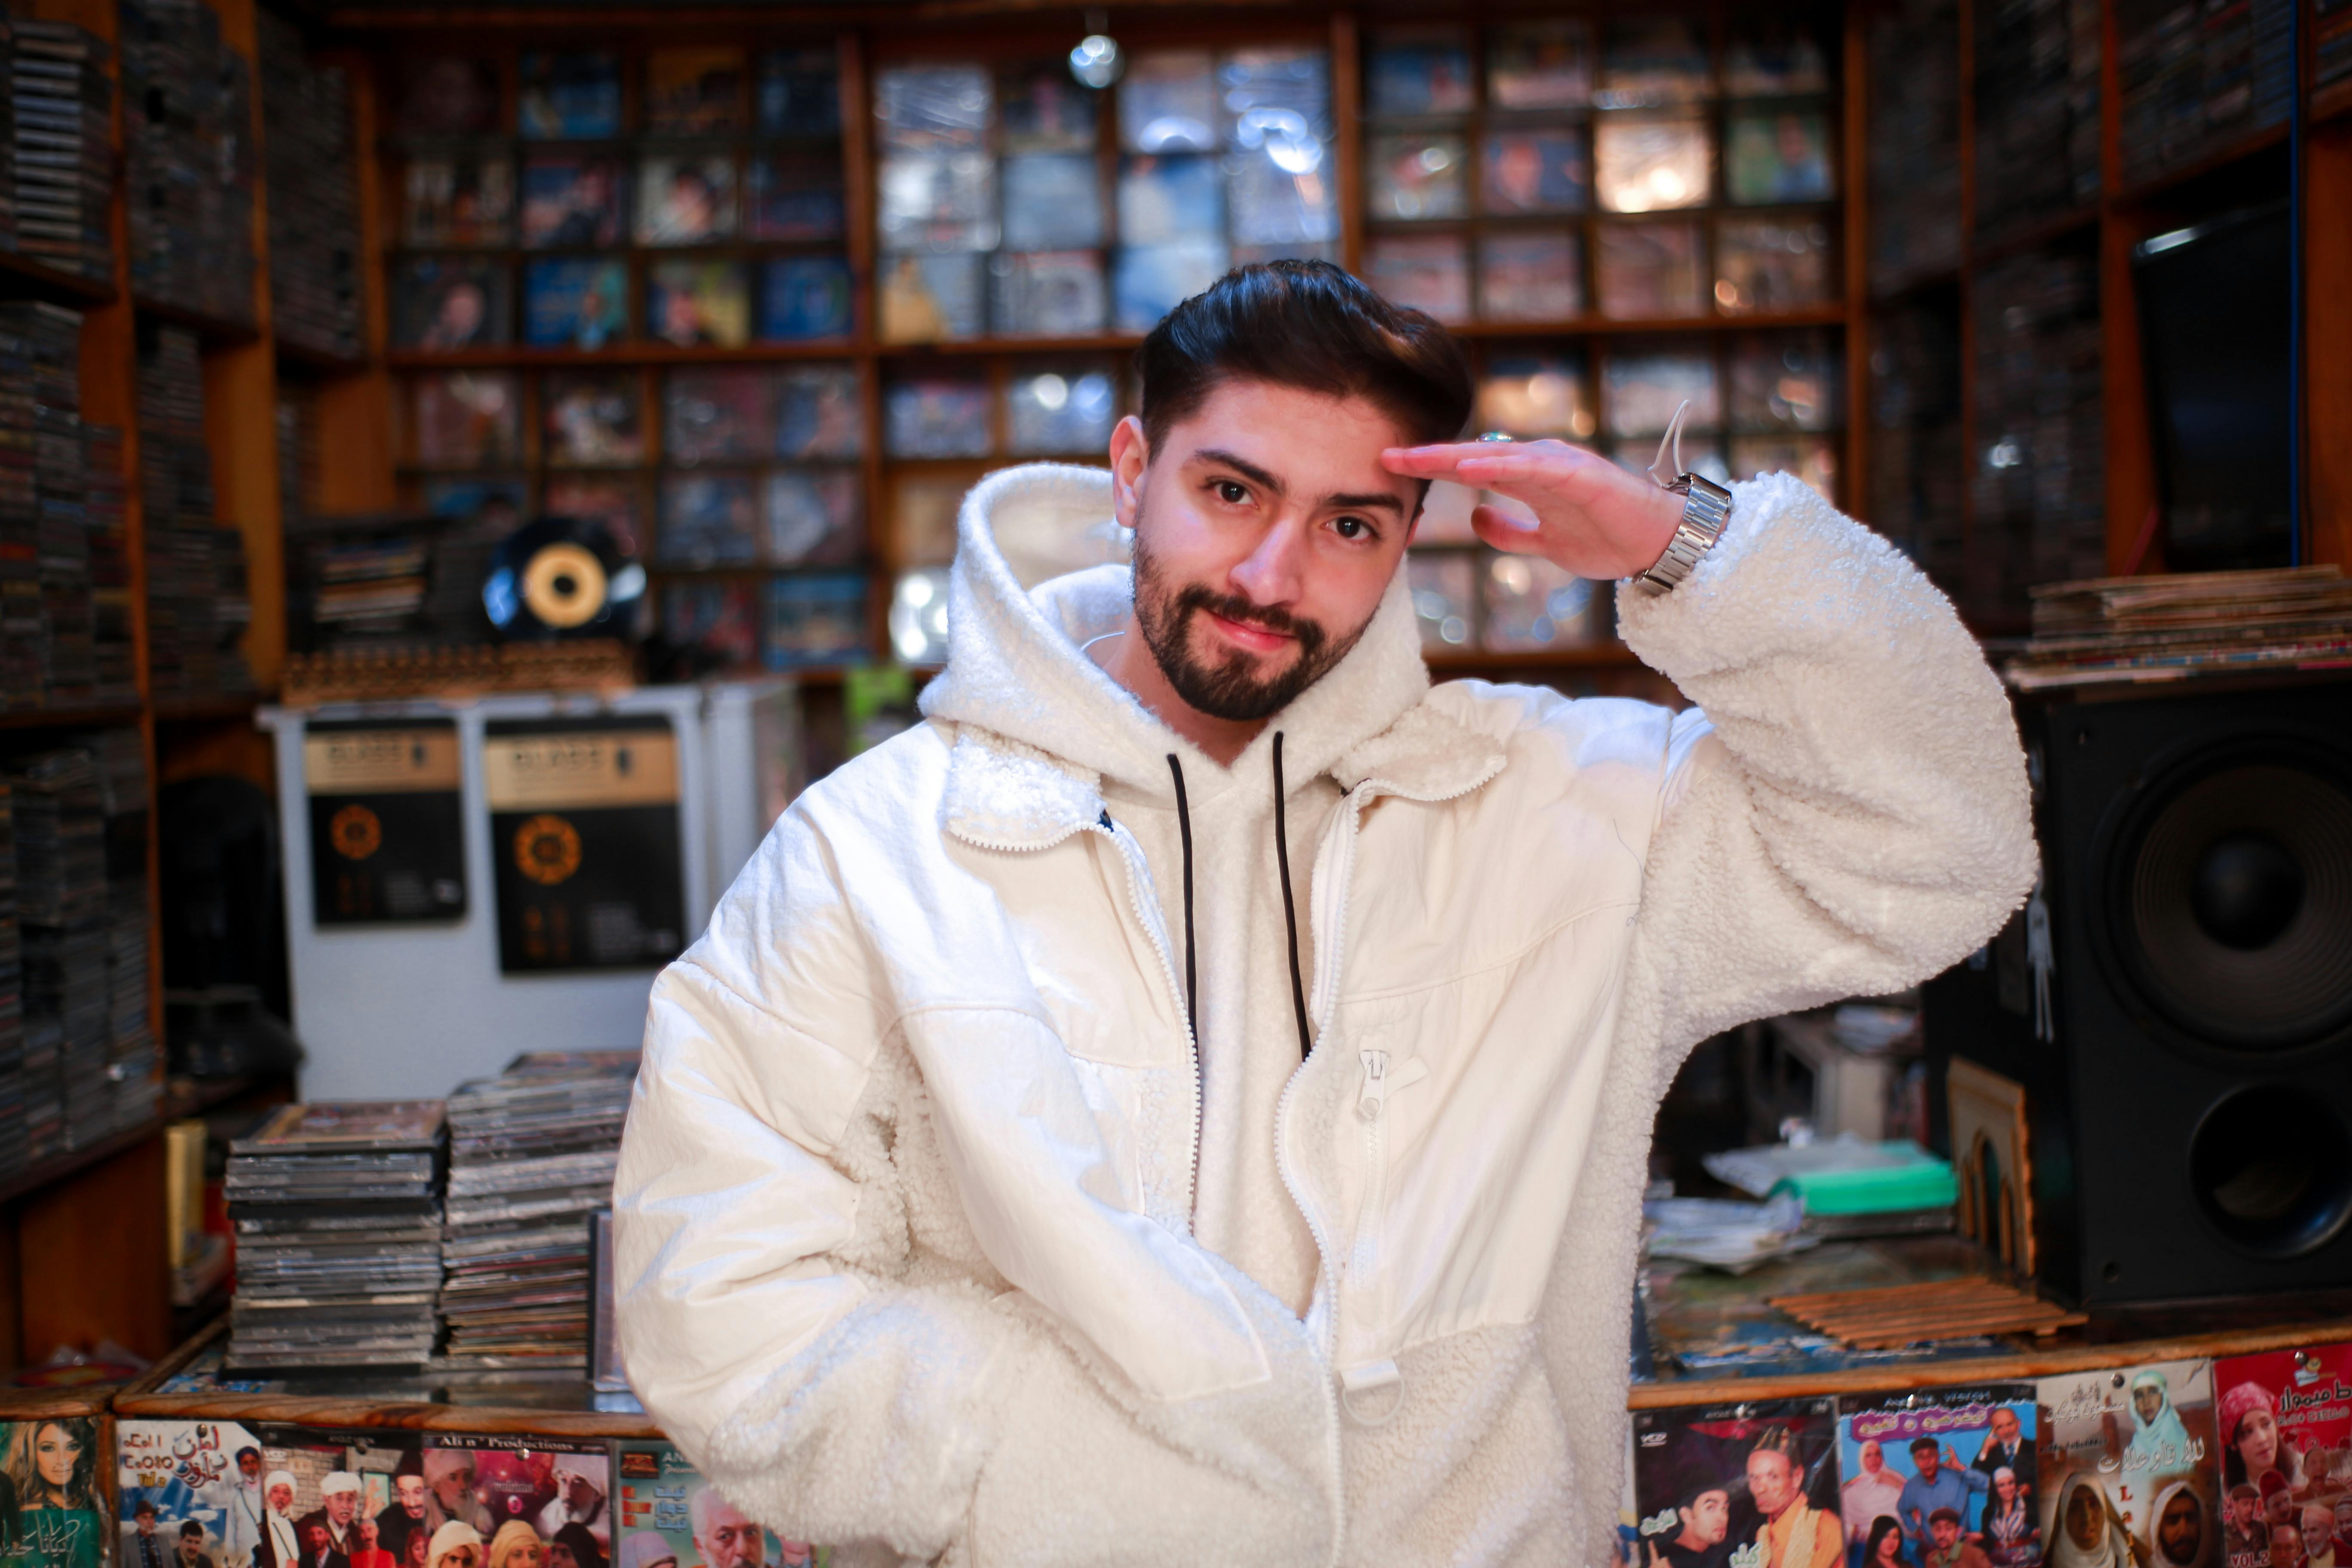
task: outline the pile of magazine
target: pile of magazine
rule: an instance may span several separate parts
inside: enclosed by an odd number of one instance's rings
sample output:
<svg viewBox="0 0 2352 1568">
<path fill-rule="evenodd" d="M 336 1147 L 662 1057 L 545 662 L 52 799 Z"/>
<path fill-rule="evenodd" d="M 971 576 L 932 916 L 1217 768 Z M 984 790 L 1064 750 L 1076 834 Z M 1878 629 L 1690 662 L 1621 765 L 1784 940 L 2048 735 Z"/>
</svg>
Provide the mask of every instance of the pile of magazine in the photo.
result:
<svg viewBox="0 0 2352 1568">
<path fill-rule="evenodd" d="M 441 1269 L 439 1190 L 444 1126 L 442 1101 L 312 1102 L 284 1107 L 250 1135 L 232 1142 L 225 1194 L 236 1233 L 237 1277 L 226 1362 L 232 1368 L 258 1370 L 422 1366 L 431 1356 L 439 1329 L 435 1298 Z"/>
<path fill-rule="evenodd" d="M 585 1368 L 589 1324 L 591 1215 L 609 1205 L 622 1129 L 638 1061 L 635 1052 L 547 1052 L 520 1056 L 499 1076 L 462 1085 L 447 1102 L 451 1139 L 441 1310 L 449 1328 L 446 1364 L 453 1369 Z"/>
</svg>

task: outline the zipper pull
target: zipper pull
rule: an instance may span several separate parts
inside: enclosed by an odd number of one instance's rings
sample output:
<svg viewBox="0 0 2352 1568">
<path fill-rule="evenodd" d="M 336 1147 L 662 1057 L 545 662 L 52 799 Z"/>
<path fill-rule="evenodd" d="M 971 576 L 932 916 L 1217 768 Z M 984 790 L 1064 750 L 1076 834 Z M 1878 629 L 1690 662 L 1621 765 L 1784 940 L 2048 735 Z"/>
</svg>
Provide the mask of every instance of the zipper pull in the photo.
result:
<svg viewBox="0 0 2352 1568">
<path fill-rule="evenodd" d="M 1358 1052 L 1365 1073 L 1359 1095 L 1358 1112 L 1363 1120 L 1376 1121 L 1382 1117 L 1389 1092 L 1413 1085 L 1427 1076 L 1427 1065 L 1419 1058 L 1411 1058 L 1391 1074 L 1389 1069 L 1389 1055 L 1385 1050 L 1367 1049 Z"/>
</svg>

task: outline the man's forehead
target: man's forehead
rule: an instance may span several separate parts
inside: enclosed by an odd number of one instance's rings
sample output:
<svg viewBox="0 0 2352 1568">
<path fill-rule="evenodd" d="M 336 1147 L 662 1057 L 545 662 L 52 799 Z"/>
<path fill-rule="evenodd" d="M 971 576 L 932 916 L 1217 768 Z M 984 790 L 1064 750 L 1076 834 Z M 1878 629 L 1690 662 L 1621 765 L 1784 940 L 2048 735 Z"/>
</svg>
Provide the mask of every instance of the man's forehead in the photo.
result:
<svg viewBox="0 0 2352 1568">
<path fill-rule="evenodd" d="M 1162 439 L 1163 454 L 1182 464 L 1207 451 L 1231 455 L 1276 478 L 1290 497 L 1310 499 L 1335 493 L 1386 492 L 1410 503 L 1418 496 L 1419 481 L 1389 473 L 1380 459 L 1384 449 L 1412 444 L 1409 435 L 1374 404 L 1361 397 L 1339 398 L 1258 381 L 1221 383 L 1194 412 L 1172 424 Z"/>
</svg>

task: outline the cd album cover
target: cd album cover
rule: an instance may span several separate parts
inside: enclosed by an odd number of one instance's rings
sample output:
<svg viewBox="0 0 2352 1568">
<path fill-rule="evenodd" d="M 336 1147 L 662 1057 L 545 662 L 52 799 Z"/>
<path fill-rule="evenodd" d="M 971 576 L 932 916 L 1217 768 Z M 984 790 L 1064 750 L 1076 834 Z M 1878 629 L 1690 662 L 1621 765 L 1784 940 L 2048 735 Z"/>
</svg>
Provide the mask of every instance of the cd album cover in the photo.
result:
<svg viewBox="0 0 2352 1568">
<path fill-rule="evenodd" d="M 1463 114 L 1472 107 L 1473 89 L 1470 58 L 1460 34 L 1452 30 L 1398 29 L 1376 34 L 1365 67 L 1366 108 L 1370 116 L 1401 118 Z"/>
<path fill-rule="evenodd" d="M 632 465 L 642 460 L 645 453 L 637 375 L 631 371 L 562 370 L 547 372 L 540 383 L 543 452 L 548 464 L 566 466 Z"/>
<path fill-rule="evenodd" d="M 1700 316 L 1706 309 L 1701 265 L 1702 245 L 1699 226 L 1694 222 L 1606 223 L 1595 226 L 1593 237 L 1595 284 L 1600 314 L 1612 319 L 1633 320 Z"/>
<path fill-rule="evenodd" d="M 624 556 L 636 557 L 644 554 L 644 528 L 640 485 L 636 476 L 620 477 L 556 473 L 547 478 L 541 511 L 544 516 L 571 519 L 604 527 Z"/>
<path fill-rule="evenodd" d="M 885 251 L 985 251 L 996 248 L 1000 237 L 995 182 L 996 162 L 982 152 L 891 153 L 881 161 L 877 179 L 878 228 Z"/>
<path fill-rule="evenodd" d="M 1122 159 L 1117 191 L 1117 201 L 1120 242 L 1126 247 L 1189 243 L 1223 235 L 1224 227 L 1224 184 L 1219 160 L 1206 157 L 1144 157 Z"/>
<path fill-rule="evenodd" d="M 848 468 L 789 468 L 772 471 L 766 476 L 763 510 L 767 562 L 781 566 L 850 564 L 862 553 L 865 533 L 859 477 Z"/>
<path fill-rule="evenodd" d="M 1003 197 L 1003 246 L 1008 250 L 1024 252 L 1085 248 L 1103 242 L 1103 215 L 1096 161 L 1087 153 L 1032 153 L 1004 159 L 1000 171 Z"/>
<path fill-rule="evenodd" d="M 1117 94 L 1120 147 L 1128 153 L 1148 153 L 1214 151 L 1218 144 L 1219 104 L 1211 56 L 1203 50 L 1167 49 L 1139 52 L 1132 56 Z"/>
<path fill-rule="evenodd" d="M 1207 289 L 1229 268 L 1230 255 L 1223 242 L 1211 238 L 1150 246 L 1127 246 L 1117 253 L 1111 286 L 1114 325 L 1120 331 L 1147 332 L 1181 301 Z"/>
<path fill-rule="evenodd" d="M 1096 94 L 1076 84 L 1066 67 L 1058 63 L 1008 68 L 999 80 L 1001 142 L 1006 154 L 1042 153 L 1092 153 L 1097 143 Z"/>
<path fill-rule="evenodd" d="M 104 1455 L 100 1451 L 98 1420 L 86 1416 L 57 1416 L 0 1424 L 0 1436 L 7 1440 L 8 1469 L 14 1480 L 9 1563 L 29 1568 L 98 1568 L 109 1560 L 107 1533 L 102 1525 Z M 135 1565 L 140 1561 L 135 1554 L 125 1561 Z"/>
<path fill-rule="evenodd" d="M 888 68 L 876 74 L 875 111 L 880 126 L 882 149 L 888 152 L 974 151 L 983 148 L 994 117 L 992 84 L 987 69 L 974 65 L 925 65 Z"/>
<path fill-rule="evenodd" d="M 837 239 L 844 234 L 845 213 L 841 165 L 837 156 L 764 154 L 754 157 L 750 164 L 747 227 L 751 237 L 760 240 L 804 242 Z"/>
<path fill-rule="evenodd" d="M 742 48 L 725 46 L 671 47 L 653 50 L 646 59 L 645 108 L 647 132 L 654 135 L 713 136 L 733 134 L 744 129 L 745 57 Z"/>
<path fill-rule="evenodd" d="M 2010 1487 L 1997 1472 L 1987 1505 L 1986 1548 L 1995 1568 L 2030 1568 L 2038 1562 L 2097 1562 L 2111 1542 L 2125 1548 L 2118 1559 L 2151 1568 L 2223 1568 L 2225 1512 L 2221 1504 L 2211 1363 L 2199 1360 L 2047 1377 L 2038 1384 L 2042 1430 L 2036 1469 L 2024 1478 L 2034 1492 L 2027 1506 L 1993 1510 Z M 2259 1561 L 2268 1568 L 2267 1542 Z M 2336 1528 L 2331 1509 L 2326 1530 Z"/>
<path fill-rule="evenodd" d="M 401 923 L 457 919 L 467 911 L 461 773 L 455 721 L 418 720 L 394 725 L 367 721 L 311 721 L 304 730 L 302 753 L 310 816 L 313 921 L 321 927 L 352 924 Z"/>
<path fill-rule="evenodd" d="M 750 290 L 745 265 L 741 262 L 693 260 L 673 258 L 653 261 L 647 268 L 646 325 L 651 336 L 677 346 L 742 347 L 750 342 Z"/>
<path fill-rule="evenodd" d="M 1724 89 L 1727 97 L 1752 98 L 1820 93 L 1828 89 L 1829 79 L 1826 58 L 1819 39 L 1801 21 L 1759 13 L 1743 13 L 1735 19 L 1726 58 Z"/>
<path fill-rule="evenodd" d="M 392 1151 L 437 1148 L 446 1123 L 443 1100 L 383 1101 L 314 1101 L 281 1106 L 257 1129 L 234 1141 L 231 1151 L 242 1154 L 318 1152 L 348 1150 Z"/>
<path fill-rule="evenodd" d="M 987 456 L 991 450 L 989 393 L 984 382 L 934 377 L 889 384 L 885 393 L 885 451 L 893 458 L 929 458 Z"/>
<path fill-rule="evenodd" d="M 665 585 L 663 611 L 664 634 L 669 644 L 686 650 L 709 668 L 744 668 L 756 665 L 760 657 L 760 613 L 754 586 L 745 582 L 674 582 Z"/>
<path fill-rule="evenodd" d="M 1606 117 L 1595 130 L 1594 163 L 1598 204 L 1604 211 L 1641 213 L 1706 205 L 1711 192 L 1709 143 L 1706 121 L 1696 118 Z"/>
<path fill-rule="evenodd" d="M 486 58 L 444 58 L 415 61 L 404 70 L 396 92 L 397 108 L 393 121 L 395 133 L 411 136 L 449 136 L 487 134 L 499 131 L 499 76 L 497 62 Z"/>
<path fill-rule="evenodd" d="M 1819 305 L 1831 299 L 1832 241 L 1827 225 L 1818 220 L 1725 219 L 1717 225 L 1716 300 L 1723 313 L 1790 311 Z"/>
<path fill-rule="evenodd" d="M 775 426 L 774 454 L 782 458 L 853 458 L 861 455 L 863 426 L 858 408 L 858 373 L 854 366 L 814 364 L 785 367 L 777 374 L 772 390 Z"/>
<path fill-rule="evenodd" d="M 847 336 L 854 331 L 854 285 L 847 259 L 837 256 L 798 256 L 771 258 L 761 265 L 760 337 L 763 342 L 802 342 Z"/>
<path fill-rule="evenodd" d="M 1368 209 L 1373 217 L 1383 219 L 1411 220 L 1461 217 L 1467 215 L 1467 141 L 1454 132 L 1419 132 L 1370 137 L 1365 159 Z"/>
<path fill-rule="evenodd" d="M 665 449 L 671 461 L 686 464 L 751 461 L 765 456 L 770 447 L 771 372 L 761 366 L 680 367 L 670 370 L 665 384 L 664 411 Z"/>
<path fill-rule="evenodd" d="M 1478 315 L 1487 321 L 1558 321 L 1580 316 L 1584 309 L 1582 250 L 1574 232 L 1518 230 L 1483 235 L 1478 241 Z"/>
<path fill-rule="evenodd" d="M 1621 15 L 1608 19 L 1603 37 L 1601 79 L 1594 99 L 1596 108 L 1622 109 L 1694 100 L 1707 95 L 1711 73 L 1699 22 L 1688 16 L 1669 13 Z"/>
<path fill-rule="evenodd" d="M 2248 1489 L 2273 1553 L 2287 1545 L 2279 1532 L 2288 1525 L 2300 1529 L 2308 1543 L 2322 1522 L 2312 1503 L 2323 1500 L 2328 1507 L 2352 1490 L 2352 1344 L 2336 1344 L 2215 1360 L 2213 1365 L 2221 1496 L 2230 1510 L 2229 1555 L 2232 1564 L 2253 1550 L 2251 1524 L 2242 1523 Z"/>
<path fill-rule="evenodd" d="M 756 559 L 756 509 L 751 479 L 736 474 L 670 473 L 662 477 L 657 558 L 666 565 L 691 568 L 747 564 Z"/>
<path fill-rule="evenodd" d="M 614 247 L 623 243 L 625 175 L 621 160 L 609 155 L 539 153 L 526 159 L 522 174 L 521 238 L 525 247 L 570 249 Z"/>
<path fill-rule="evenodd" d="M 1490 29 L 1486 66 L 1488 97 L 1491 107 L 1502 110 L 1570 110 L 1587 106 L 1591 88 L 1592 45 L 1590 25 L 1582 19 L 1521 23 Z"/>
<path fill-rule="evenodd" d="M 1750 335 L 1735 342 L 1728 363 L 1733 427 L 1745 430 L 1829 430 L 1839 425 L 1843 361 L 1828 333 L 1817 330 Z"/>
<path fill-rule="evenodd" d="M 1469 318 L 1469 277 L 1465 238 L 1453 235 L 1380 237 L 1370 242 L 1365 280 L 1378 292 L 1396 303 L 1425 311 L 1441 321 L 1458 322 Z"/>
<path fill-rule="evenodd" d="M 107 1560 L 110 1544 L 121 1568 L 141 1568 L 142 1520 L 161 1562 L 177 1568 L 179 1542 L 190 1539 L 213 1563 L 241 1552 L 251 1558 L 270 1513 L 260 1436 L 237 1422 L 144 1419 L 118 1420 L 114 1455 L 117 1519 L 113 1532 L 100 1530 L 97 1469 L 109 1459 L 99 1453 L 95 1421 L 81 1419 L 37 1424 L 35 1433 L 74 1461 L 65 1490 L 71 1498 L 78 1479 L 86 1494 L 76 1507 L 51 1500 L 35 1511 L 36 1538 L 43 1568 L 92 1568 Z M 289 1490 L 283 1512 L 291 1526 L 293 1498 Z"/>
<path fill-rule="evenodd" d="M 731 158 L 723 154 L 648 154 L 640 161 L 636 188 L 636 238 L 641 245 L 662 247 L 698 245 L 732 237 L 736 231 L 735 169 Z"/>
<path fill-rule="evenodd" d="M 887 342 L 926 342 L 982 336 L 986 326 L 982 280 L 986 258 L 977 254 L 948 254 L 898 255 L 883 258 L 877 290 L 881 338 Z"/>
<path fill-rule="evenodd" d="M 1099 253 L 1090 250 L 1000 255 L 992 260 L 993 330 L 997 335 L 1058 337 L 1092 335 L 1104 331 L 1108 309 L 1108 294 Z"/>
<path fill-rule="evenodd" d="M 407 1510 L 427 1506 L 420 1463 L 421 1441 L 416 1434 L 394 1430 L 335 1430 L 272 1423 L 258 1426 L 262 1514 L 259 1547 L 255 1552 L 253 1568 L 277 1562 L 276 1538 L 289 1530 L 302 1558 L 314 1561 L 318 1548 L 349 1561 L 366 1552 L 407 1552 L 411 1535 L 429 1535 L 433 1524 Z M 276 1510 L 268 1493 L 290 1485 L 292 1500 L 284 1510 Z M 231 1498 L 229 1510 L 235 1518 L 249 1497 Z M 202 1564 L 183 1564 L 167 1559 L 167 1568 L 202 1568 Z M 135 1547 L 124 1568 L 138 1563 Z M 278 1521 L 281 1510 L 291 1527 Z"/>
<path fill-rule="evenodd" d="M 439 350 L 500 345 L 509 342 L 512 283 L 503 261 L 478 257 L 409 258 L 401 267 L 394 286 L 394 347 Z"/>
<path fill-rule="evenodd" d="M 1071 454 L 1101 461 L 1117 418 L 1117 402 L 1113 376 L 1104 370 L 1074 370 L 1016 374 L 1005 387 L 1008 450 L 1024 455 Z"/>
<path fill-rule="evenodd" d="M 412 380 L 414 460 L 422 467 L 473 468 L 513 462 L 520 453 L 520 384 L 511 372 L 456 371 L 418 374 Z"/>
<path fill-rule="evenodd" d="M 1602 415 L 1607 431 L 1618 436 L 1657 437 L 1665 430 L 1677 406 L 1687 400 L 1686 429 L 1709 431 L 1720 425 L 1722 405 L 1713 354 L 1703 350 L 1675 347 L 1611 354 L 1605 363 L 1601 378 Z"/>
<path fill-rule="evenodd" d="M 484 738 L 484 783 L 490 818 L 501 971 L 509 973 L 655 967 L 676 957 L 682 946 L 684 911 L 676 741 L 666 718 L 617 717 L 488 721 Z"/>
<path fill-rule="evenodd" d="M 623 1568 L 651 1568 L 663 1561 L 748 1568 L 769 1562 L 785 1568 L 829 1568 L 830 1550 L 781 1538 L 762 1530 L 717 1492 L 675 1447 L 666 1443 L 627 1440 L 614 1445 L 617 1476 L 615 1530 Z"/>
<path fill-rule="evenodd" d="M 494 537 L 511 530 L 520 521 L 526 503 L 526 485 L 520 479 L 429 479 L 422 489 L 425 509 L 433 517 L 470 519 L 471 530 L 478 537 Z"/>
<path fill-rule="evenodd" d="M 1734 114 L 1727 119 L 1726 132 L 1726 185 L 1729 201 L 1745 205 L 1826 201 L 1834 195 L 1826 115 L 1817 110 L 1786 110 L 1769 114 Z"/>
<path fill-rule="evenodd" d="M 799 137 L 829 137 L 839 133 L 840 119 L 837 60 L 833 47 L 816 46 L 768 51 L 759 58 L 756 81 L 756 125 L 761 134 Z"/>
<path fill-rule="evenodd" d="M 2031 1568 L 2041 1561 L 2038 1543 L 2028 1540 L 2031 1512 L 2018 1478 L 2035 1476 L 2040 1419 L 2033 1384 L 1985 1384 L 1891 1394 L 1850 1396 L 1840 1403 L 1839 1460 L 1844 1478 L 1837 1507 L 1849 1530 L 1863 1532 L 1865 1566 L 1873 1562 L 1912 1568 L 1957 1568 L 1963 1542 L 1990 1553 L 2009 1532 L 2010 1568 Z M 2011 1479 L 1995 1486 L 2003 1469 Z"/>
<path fill-rule="evenodd" d="M 771 669 L 782 670 L 816 666 L 863 663 L 866 657 L 867 579 L 860 573 L 811 573 L 772 578 L 767 585 L 768 611 L 764 641 L 764 661 Z"/>
<path fill-rule="evenodd" d="M 1503 430 L 1519 438 L 1555 437 L 1580 442 L 1591 439 L 1597 425 L 1587 391 L 1584 357 L 1580 353 L 1495 353 L 1489 357 L 1486 373 L 1477 386 L 1476 417 L 1482 428 Z"/>
<path fill-rule="evenodd" d="M 1833 1399 L 1816 1397 L 1633 1412 L 1633 1480 L 1643 1568 L 1832 1568 L 1843 1556 L 1843 1539 L 1837 1510 L 1837 1422 Z"/>
<path fill-rule="evenodd" d="M 538 258 L 524 265 L 524 342 L 530 346 L 597 350 L 622 340 L 627 331 L 627 279 L 625 263 L 618 258 Z"/>
<path fill-rule="evenodd" d="M 412 247 L 488 247 L 507 244 L 514 214 L 515 188 L 513 163 L 502 153 L 484 156 L 436 154 L 413 157 L 404 172 L 404 230 L 405 243 Z"/>
<path fill-rule="evenodd" d="M 544 140 L 593 140 L 618 137 L 622 132 L 622 100 L 618 57 L 611 51 L 557 51 L 527 48 L 520 56 L 519 127 L 522 138 Z"/>
<path fill-rule="evenodd" d="M 1491 131 L 1485 136 L 1481 202 L 1485 211 L 1497 216 L 1581 212 L 1590 204 L 1591 167 L 1582 130 L 1566 126 L 1557 129 Z"/>
</svg>

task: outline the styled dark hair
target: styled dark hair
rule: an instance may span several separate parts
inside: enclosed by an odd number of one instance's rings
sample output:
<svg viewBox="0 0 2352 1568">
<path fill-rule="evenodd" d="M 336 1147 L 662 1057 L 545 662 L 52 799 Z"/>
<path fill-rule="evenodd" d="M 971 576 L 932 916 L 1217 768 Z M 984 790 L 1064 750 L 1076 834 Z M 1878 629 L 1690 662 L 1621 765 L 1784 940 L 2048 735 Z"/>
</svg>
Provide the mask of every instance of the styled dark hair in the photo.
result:
<svg viewBox="0 0 2352 1568">
<path fill-rule="evenodd" d="M 1414 445 L 1452 440 L 1463 431 L 1474 405 L 1474 382 L 1459 345 L 1443 326 L 1423 311 L 1395 306 L 1331 262 L 1284 259 L 1236 268 L 1206 290 L 1179 304 L 1150 333 L 1136 356 L 1141 388 L 1140 421 L 1155 453 L 1169 428 L 1198 410 L 1215 388 L 1228 379 L 1264 381 L 1336 397 L 1362 396 L 1393 418 Z"/>
</svg>

